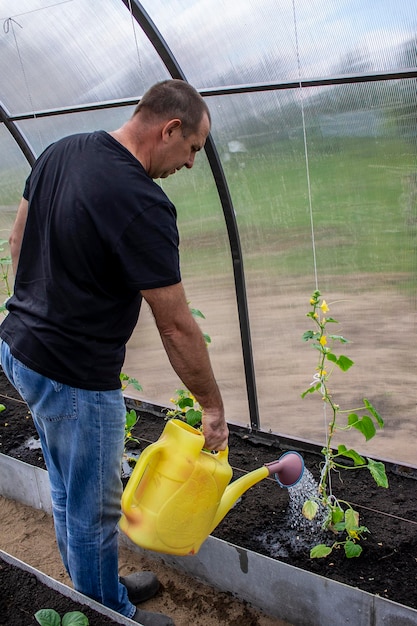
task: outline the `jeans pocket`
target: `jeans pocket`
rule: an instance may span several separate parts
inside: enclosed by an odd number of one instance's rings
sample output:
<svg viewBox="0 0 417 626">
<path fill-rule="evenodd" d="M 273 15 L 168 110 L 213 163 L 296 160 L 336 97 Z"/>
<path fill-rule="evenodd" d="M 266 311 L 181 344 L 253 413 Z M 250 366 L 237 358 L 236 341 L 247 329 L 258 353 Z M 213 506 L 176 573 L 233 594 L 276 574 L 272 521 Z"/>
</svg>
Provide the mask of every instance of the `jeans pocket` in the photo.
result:
<svg viewBox="0 0 417 626">
<path fill-rule="evenodd" d="M 19 392 L 28 405 L 33 415 L 40 419 L 50 421 L 58 421 L 64 419 L 77 419 L 77 398 L 76 389 L 67 385 L 57 382 L 32 370 L 19 361 L 15 359 L 14 370 L 14 378 L 16 386 Z"/>
</svg>

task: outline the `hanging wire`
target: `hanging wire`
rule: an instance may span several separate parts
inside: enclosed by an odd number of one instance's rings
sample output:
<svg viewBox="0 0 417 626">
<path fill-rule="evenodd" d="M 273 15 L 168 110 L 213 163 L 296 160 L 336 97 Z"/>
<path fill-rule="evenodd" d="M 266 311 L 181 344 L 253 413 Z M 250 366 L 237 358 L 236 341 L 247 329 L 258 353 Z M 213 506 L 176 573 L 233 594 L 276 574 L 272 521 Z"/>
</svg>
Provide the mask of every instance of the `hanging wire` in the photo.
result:
<svg viewBox="0 0 417 626">
<path fill-rule="evenodd" d="M 318 290 L 318 277 L 316 253 L 315 234 L 313 214 L 313 209 L 310 174 L 309 156 L 307 140 L 304 103 L 304 97 L 302 81 L 301 64 L 299 46 L 297 22 L 295 0 L 292 0 L 293 15 L 296 51 L 299 87 L 303 135 L 305 160 L 306 168 L 306 173 L 308 196 L 311 234 L 315 283 L 316 290 Z M 327 417 L 326 404 L 323 403 L 324 436 L 327 440 Z M 331 474 L 329 471 L 328 476 L 328 482 L 330 498 L 332 498 L 332 493 Z M 323 467 L 322 472 L 325 472 L 326 467 Z"/>
<path fill-rule="evenodd" d="M 305 160 L 306 164 L 306 173 L 309 205 L 310 223 L 312 242 L 313 261 L 316 290 L 318 289 L 318 278 L 316 258 L 315 236 L 313 216 L 312 199 L 310 176 L 309 158 L 306 129 L 304 104 L 300 57 L 299 48 L 298 32 L 296 14 L 295 0 L 292 1 L 295 40 L 296 48 L 297 64 L 301 110 L 304 147 Z"/>
<path fill-rule="evenodd" d="M 136 29 L 136 21 L 133 15 L 132 5 L 131 0 L 128 0 L 129 9 L 131 20 L 133 34 L 135 45 L 139 71 L 139 78 L 144 88 L 145 83 L 144 74 L 141 59 Z"/>
<path fill-rule="evenodd" d="M 3 26 L 3 30 L 6 35 L 10 32 L 12 33 L 21 69 L 26 89 L 31 111 L 33 112 L 33 117 L 36 121 L 36 115 L 28 79 L 19 46 L 16 34 L 14 25 L 16 24 L 19 28 L 23 29 L 23 26 L 12 17 L 4 19 Z M 38 125 L 37 129 L 41 150 L 43 149 L 43 143 L 41 133 Z"/>
</svg>

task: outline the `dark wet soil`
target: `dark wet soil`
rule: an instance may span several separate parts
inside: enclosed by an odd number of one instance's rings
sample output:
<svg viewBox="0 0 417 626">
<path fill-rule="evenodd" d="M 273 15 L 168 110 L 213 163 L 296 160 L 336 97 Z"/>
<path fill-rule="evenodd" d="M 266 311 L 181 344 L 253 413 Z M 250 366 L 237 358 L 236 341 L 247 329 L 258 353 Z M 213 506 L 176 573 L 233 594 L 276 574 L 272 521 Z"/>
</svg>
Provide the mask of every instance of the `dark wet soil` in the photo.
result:
<svg viewBox="0 0 417 626">
<path fill-rule="evenodd" d="M 348 500 L 360 514 L 360 520 L 370 531 L 362 542 L 363 552 L 359 558 L 347 559 L 341 549 L 334 551 L 328 559 L 310 560 L 309 550 L 317 541 L 316 531 L 305 524 L 290 528 L 299 518 L 289 506 L 291 493 L 281 488 L 273 478 L 264 479 L 246 492 L 215 530 L 212 535 L 235 544 L 329 578 L 417 609 L 417 471 L 410 467 L 387 464 L 389 489 L 378 488 L 366 470 L 349 471 L 333 479 L 333 491 L 338 498 Z M 317 481 L 319 475 L 321 456 L 318 450 L 307 445 L 271 437 L 254 436 L 240 429 L 232 430 L 229 443 L 229 460 L 234 472 L 234 479 L 275 459 L 290 448 L 298 450 L 303 456 L 306 468 Z M 29 450 L 26 443 L 31 437 L 38 438 L 26 406 L 0 372 L 0 401 L 7 407 L 0 415 L 0 451 L 35 465 L 44 466 L 40 449 Z M 157 440 L 165 424 L 162 414 L 154 415 L 136 403 L 140 418 L 132 433 L 141 440 L 141 449 Z M 325 538 L 330 545 L 334 540 L 333 535 Z"/>
<path fill-rule="evenodd" d="M 87 617 L 91 625 L 112 626 L 118 624 L 106 616 L 105 616 L 82 604 L 79 604 L 73 600 L 55 591 L 43 583 L 33 574 L 6 562 L 0 558 L 0 626 L 26 626 L 39 625 L 34 616 L 38 610 L 46 608 L 55 609 L 62 618 L 66 612 L 80 611 Z"/>
</svg>

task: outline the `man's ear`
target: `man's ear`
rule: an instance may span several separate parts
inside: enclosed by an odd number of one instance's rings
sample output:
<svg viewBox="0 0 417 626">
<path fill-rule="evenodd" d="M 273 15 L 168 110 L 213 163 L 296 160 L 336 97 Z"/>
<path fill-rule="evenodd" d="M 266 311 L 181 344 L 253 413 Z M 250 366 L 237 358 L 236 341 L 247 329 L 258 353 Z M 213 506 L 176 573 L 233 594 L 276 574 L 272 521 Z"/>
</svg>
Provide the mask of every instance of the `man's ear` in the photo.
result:
<svg viewBox="0 0 417 626">
<path fill-rule="evenodd" d="M 176 118 L 175 119 L 169 120 L 163 127 L 161 132 L 163 140 L 168 141 L 172 136 L 174 132 L 175 131 L 181 128 L 182 124 L 181 120 Z"/>
</svg>

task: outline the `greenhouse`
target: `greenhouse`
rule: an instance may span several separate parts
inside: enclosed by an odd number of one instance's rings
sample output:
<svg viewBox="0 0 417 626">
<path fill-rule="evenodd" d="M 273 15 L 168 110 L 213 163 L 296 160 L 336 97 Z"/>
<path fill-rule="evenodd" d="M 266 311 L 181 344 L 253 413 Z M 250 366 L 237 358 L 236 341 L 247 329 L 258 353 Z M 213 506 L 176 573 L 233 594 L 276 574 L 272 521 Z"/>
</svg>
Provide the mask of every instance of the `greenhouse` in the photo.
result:
<svg viewBox="0 0 417 626">
<path fill-rule="evenodd" d="M 181 277 L 189 304 L 205 336 L 214 373 L 223 398 L 227 423 L 247 436 L 271 437 L 319 448 L 327 443 L 333 409 L 339 414 L 332 442 L 415 474 L 417 335 L 417 6 L 414 0 L 369 2 L 364 0 L 243 0 L 239 3 L 211 0 L 2 0 L 0 44 L 0 238 L 2 242 L 2 303 L 13 293 L 13 277 L 8 240 L 32 165 L 48 146 L 67 135 L 119 129 L 132 115 L 142 96 L 156 83 L 172 78 L 190 83 L 203 98 L 211 114 L 211 131 L 192 168 L 156 181 L 176 207 L 180 241 Z M 136 328 L 127 344 L 123 373 L 139 382 L 141 390 L 129 386 L 125 391 L 129 399 L 158 411 L 173 408 L 184 385 L 171 367 L 150 309 L 143 303 Z M 318 623 L 297 621 L 290 611 L 279 616 L 297 625 Z"/>
</svg>

